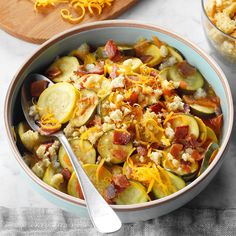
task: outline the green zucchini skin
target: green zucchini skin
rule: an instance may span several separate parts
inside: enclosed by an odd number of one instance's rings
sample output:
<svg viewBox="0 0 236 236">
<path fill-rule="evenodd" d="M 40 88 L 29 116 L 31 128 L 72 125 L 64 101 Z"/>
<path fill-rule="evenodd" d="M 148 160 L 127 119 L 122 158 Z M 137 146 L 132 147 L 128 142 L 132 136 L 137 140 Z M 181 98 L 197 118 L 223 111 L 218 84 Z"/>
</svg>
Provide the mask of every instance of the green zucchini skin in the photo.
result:
<svg viewBox="0 0 236 236">
<path fill-rule="evenodd" d="M 209 161 L 211 157 L 215 150 L 216 150 L 220 147 L 219 146 L 217 143 L 213 142 L 208 146 L 206 153 L 205 151 L 205 153 L 201 166 L 199 171 L 198 176 L 202 174 L 208 167 L 209 165 Z"/>
<path fill-rule="evenodd" d="M 174 174 L 169 171 L 166 170 L 166 172 L 170 178 L 172 184 L 175 189 L 175 191 L 171 191 L 170 193 L 166 193 L 159 187 L 157 183 L 154 184 L 152 190 L 152 192 L 157 199 L 165 197 L 185 187 L 186 185 L 183 179 L 180 177 Z"/>
<path fill-rule="evenodd" d="M 149 197 L 147 193 L 146 194 L 146 189 L 141 183 L 134 181 L 130 181 L 129 180 L 130 184 L 125 190 L 118 194 L 118 195 L 114 200 L 115 203 L 119 205 L 128 205 L 142 203 L 149 201 Z"/>
<path fill-rule="evenodd" d="M 192 104 L 190 105 L 191 113 L 193 114 L 200 117 L 205 118 L 211 118 L 215 116 L 215 108 L 209 107 L 204 106 L 196 104 Z"/>
<path fill-rule="evenodd" d="M 198 70 L 194 75 L 193 75 L 185 77 L 180 74 L 176 65 L 175 65 L 171 67 L 170 66 L 168 73 L 168 78 L 176 82 L 182 82 L 186 83 L 187 87 L 183 89 L 184 88 L 178 88 L 185 94 L 190 94 L 194 93 L 197 89 L 202 88 L 204 85 L 204 79 Z"/>
</svg>

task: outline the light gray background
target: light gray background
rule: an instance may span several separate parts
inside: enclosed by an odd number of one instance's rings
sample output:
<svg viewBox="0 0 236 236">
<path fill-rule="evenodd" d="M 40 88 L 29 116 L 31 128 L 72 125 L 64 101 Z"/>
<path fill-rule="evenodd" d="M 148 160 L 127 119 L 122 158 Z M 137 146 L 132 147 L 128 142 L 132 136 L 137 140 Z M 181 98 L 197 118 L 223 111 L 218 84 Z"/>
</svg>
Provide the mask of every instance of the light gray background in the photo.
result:
<svg viewBox="0 0 236 236">
<path fill-rule="evenodd" d="M 24 42 L 13 37 L 0 30 L 0 132 L 0 206 L 11 207 L 45 207 L 54 208 L 56 207 L 43 198 L 37 193 L 21 178 L 18 165 L 13 156 L 8 144 L 3 121 L 3 111 L 5 95 L 10 82 L 17 70 L 27 58 L 38 46 Z M 179 34 L 190 40 L 215 58 L 215 54 L 209 47 L 205 38 L 201 24 L 201 0 L 141 0 L 138 4 L 119 18 L 126 19 L 140 20 L 161 26 Z M 193 200 L 188 203 L 188 207 L 195 207 L 236 208 L 236 161 L 235 156 L 236 132 L 233 131 L 230 147 L 225 162 L 215 178 L 207 188 Z M 229 81 L 235 101 L 236 97 L 236 66 L 233 72 L 233 66 L 230 67 L 218 61 Z"/>
</svg>

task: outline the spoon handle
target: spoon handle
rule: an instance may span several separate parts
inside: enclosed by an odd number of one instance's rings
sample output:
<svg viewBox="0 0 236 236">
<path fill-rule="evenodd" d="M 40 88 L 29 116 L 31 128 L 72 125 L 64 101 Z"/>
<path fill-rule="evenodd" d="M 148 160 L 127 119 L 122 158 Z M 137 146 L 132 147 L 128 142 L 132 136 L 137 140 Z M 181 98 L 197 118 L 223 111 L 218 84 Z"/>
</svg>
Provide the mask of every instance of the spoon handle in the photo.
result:
<svg viewBox="0 0 236 236">
<path fill-rule="evenodd" d="M 60 141 L 68 155 L 75 171 L 81 187 L 87 206 L 88 211 L 91 220 L 94 226 L 99 232 L 104 233 L 111 233 L 116 231 L 120 229 L 122 225 L 120 220 L 116 214 L 106 201 L 103 198 L 94 186 L 84 171 L 80 163 L 74 153 L 67 139 L 63 133 L 60 133 L 56 135 Z"/>
</svg>

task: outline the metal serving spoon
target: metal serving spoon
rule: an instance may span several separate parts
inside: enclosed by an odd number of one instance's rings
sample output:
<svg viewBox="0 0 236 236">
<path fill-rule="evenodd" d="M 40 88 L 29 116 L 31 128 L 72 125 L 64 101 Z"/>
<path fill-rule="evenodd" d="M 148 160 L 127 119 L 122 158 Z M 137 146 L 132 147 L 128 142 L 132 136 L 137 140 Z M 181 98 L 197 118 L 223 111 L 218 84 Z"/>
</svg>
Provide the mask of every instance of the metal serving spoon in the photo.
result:
<svg viewBox="0 0 236 236">
<path fill-rule="evenodd" d="M 107 202 L 103 198 L 94 186 L 84 171 L 80 163 L 74 153 L 66 137 L 62 131 L 60 131 L 49 135 L 57 137 L 63 146 L 67 153 L 78 178 L 84 197 L 86 202 L 89 215 L 92 222 L 94 226 L 99 232 L 104 233 L 111 233 L 117 231 L 121 228 L 122 224 L 120 220 L 116 214 Z M 33 130 L 39 131 L 40 127 L 36 124 L 32 117 L 29 116 L 29 109 L 31 105 L 30 84 L 32 81 L 45 80 L 49 82 L 49 86 L 53 83 L 49 79 L 42 75 L 38 74 L 32 74 L 27 77 L 22 87 L 21 92 L 21 104 L 23 112 L 28 123 Z"/>
</svg>

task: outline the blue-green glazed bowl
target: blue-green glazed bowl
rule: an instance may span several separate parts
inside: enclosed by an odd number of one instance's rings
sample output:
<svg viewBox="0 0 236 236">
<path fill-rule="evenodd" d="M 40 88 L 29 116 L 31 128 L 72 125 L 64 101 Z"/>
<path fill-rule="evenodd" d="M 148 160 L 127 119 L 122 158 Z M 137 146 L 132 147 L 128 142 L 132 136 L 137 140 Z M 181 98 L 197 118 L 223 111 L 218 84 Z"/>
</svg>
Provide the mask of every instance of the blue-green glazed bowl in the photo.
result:
<svg viewBox="0 0 236 236">
<path fill-rule="evenodd" d="M 115 20 L 113 21 L 106 21 L 89 24 L 85 24 L 64 32 L 51 39 L 45 43 L 27 60 L 16 74 L 9 87 L 5 103 L 5 123 L 6 129 L 12 150 L 26 180 L 30 183 L 32 187 L 47 199 L 61 208 L 82 216 L 87 216 L 86 206 L 84 201 L 61 192 L 49 186 L 36 176 L 23 161 L 22 156 L 15 143 L 12 127 L 20 121 L 23 115 L 21 110 L 19 92 L 22 84 L 27 75 L 34 72 L 40 72 L 54 60 L 56 56 L 65 54 L 77 47 L 84 42 L 94 45 L 103 45 L 108 39 L 113 39 L 118 42 L 127 44 L 131 44 L 141 37 L 150 38 L 155 35 L 161 40 L 178 49 L 190 63 L 198 68 L 206 79 L 212 86 L 221 100 L 221 104 L 224 120 L 223 131 L 220 150 L 214 160 L 204 173 L 184 188 L 173 194 L 163 198 L 146 203 L 130 205 L 114 205 L 112 206 L 123 222 L 133 222 L 151 219 L 168 213 L 178 208 L 188 202 L 203 190 L 212 179 L 219 169 L 224 159 L 223 153 L 226 151 L 232 129 L 233 121 L 233 105 L 231 93 L 226 77 L 215 61 L 194 44 L 171 32 L 162 28 L 153 25 L 132 21 L 127 21 Z"/>
</svg>

